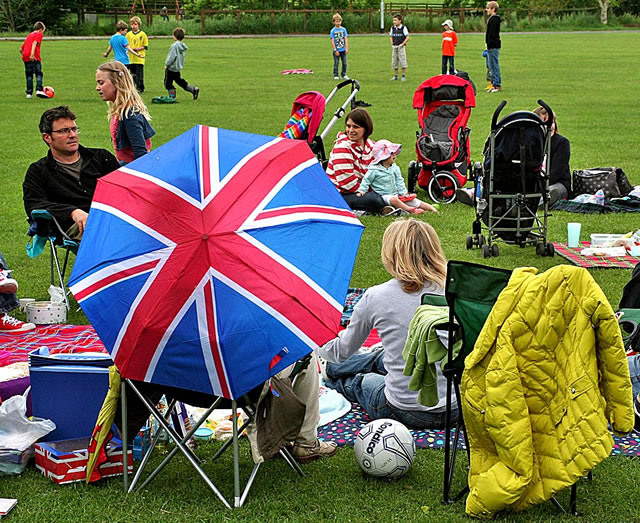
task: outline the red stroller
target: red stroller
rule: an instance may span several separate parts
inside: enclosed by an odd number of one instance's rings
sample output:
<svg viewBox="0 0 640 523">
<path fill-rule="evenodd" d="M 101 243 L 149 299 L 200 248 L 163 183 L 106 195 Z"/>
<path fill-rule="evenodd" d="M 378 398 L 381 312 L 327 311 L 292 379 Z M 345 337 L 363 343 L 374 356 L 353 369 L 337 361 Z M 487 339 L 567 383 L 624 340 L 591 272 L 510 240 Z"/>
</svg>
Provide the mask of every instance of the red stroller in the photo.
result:
<svg viewBox="0 0 640 523">
<path fill-rule="evenodd" d="M 440 75 L 431 78 L 422 83 L 415 92 L 412 105 L 417 111 L 420 130 L 417 134 L 416 151 L 418 160 L 410 162 L 408 172 L 408 190 L 414 193 L 416 183 L 425 190 L 433 201 L 443 203 L 452 203 L 455 199 L 457 189 L 465 185 L 471 167 L 469 138 L 470 130 L 467 126 L 471 111 L 475 104 L 475 95 L 473 85 L 470 81 L 455 75 Z"/>
<path fill-rule="evenodd" d="M 278 136 L 293 139 L 306 140 L 312 150 L 325 169 L 327 160 L 324 148 L 324 140 L 337 121 L 345 115 L 346 109 L 349 105 L 353 108 L 370 106 L 370 104 L 355 99 L 360 89 L 359 81 L 351 79 L 347 79 L 339 83 L 326 98 L 320 92 L 310 91 L 302 93 L 294 100 L 290 118 L 283 131 Z M 337 110 L 323 131 L 318 136 L 318 131 L 323 118 L 326 105 L 336 94 L 341 89 L 348 86 L 352 87 L 350 93 L 346 100 Z"/>
</svg>

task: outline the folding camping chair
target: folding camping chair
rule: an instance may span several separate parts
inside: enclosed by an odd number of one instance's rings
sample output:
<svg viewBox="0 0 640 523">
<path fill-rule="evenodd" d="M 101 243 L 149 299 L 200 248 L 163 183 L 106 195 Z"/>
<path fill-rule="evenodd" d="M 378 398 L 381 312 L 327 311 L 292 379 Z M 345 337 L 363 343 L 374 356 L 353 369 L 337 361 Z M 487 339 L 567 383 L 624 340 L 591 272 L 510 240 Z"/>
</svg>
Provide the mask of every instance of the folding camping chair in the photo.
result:
<svg viewBox="0 0 640 523">
<path fill-rule="evenodd" d="M 42 248 L 38 249 L 38 245 L 42 246 L 48 242 L 50 246 L 50 276 L 51 286 L 56 284 L 55 276 L 57 276 L 60 288 L 63 289 L 64 294 L 65 304 L 68 311 L 70 307 L 68 298 L 69 290 L 65 283 L 65 276 L 68 265 L 70 252 L 76 255 L 79 247 L 79 242 L 71 239 L 61 227 L 55 217 L 46 210 L 32 210 L 29 229 L 27 233 L 32 238 L 27 246 L 27 254 L 34 259 L 42 252 Z M 59 247 L 65 250 L 64 262 L 61 269 L 60 261 L 57 251 Z"/>
<path fill-rule="evenodd" d="M 228 509 L 233 507 L 201 467 L 201 462 L 186 443 L 214 410 L 222 408 L 232 408 L 232 438 L 226 441 L 216 453 L 210 461 L 215 461 L 231 446 L 233 450 L 234 508 L 240 507 L 245 503 L 247 496 L 262 463 L 255 463 L 243 489 L 240 484 L 239 447 L 239 436 L 256 417 L 258 403 L 264 384 L 257 387 L 237 400 L 230 400 L 220 397 L 169 387 L 162 387 L 126 379 L 122 383 L 121 393 L 122 417 L 122 442 L 128 442 L 127 411 L 127 388 L 133 391 L 142 402 L 148 412 L 176 445 L 164 459 L 146 478 L 139 486 L 139 490 L 147 486 L 178 452 L 182 452 L 203 480 Z M 178 400 L 207 409 L 185 435 L 179 435 L 167 420 L 176 406 Z M 128 471 L 124 470 L 124 488 L 128 494 L 135 489 L 154 449 L 158 443 L 161 430 L 154 437 L 136 472 L 130 486 L 128 482 Z M 305 475 L 287 448 L 283 446 L 278 453 L 292 469 L 300 475 Z M 308 366 L 311 359 L 310 354 L 297 362 L 290 376 L 293 380 L 304 369 Z M 168 398 L 168 405 L 164 416 L 156 407 L 156 402 L 163 392 Z M 236 413 L 240 408 L 248 418 L 239 428 Z"/>
<path fill-rule="evenodd" d="M 453 446 L 450 437 L 445 437 L 445 460 L 443 490 L 443 503 L 448 504 L 458 502 L 469 490 L 468 485 L 452 498 L 451 494 L 458 446 L 461 434 L 466 442 L 466 432 L 461 408 L 462 402 L 460 385 L 466 357 L 473 349 L 479 334 L 499 295 L 506 286 L 511 275 L 511 271 L 472 263 L 457 261 L 449 261 L 447 267 L 447 276 L 444 297 L 426 294 L 422 298 L 422 305 L 449 306 L 449 319 L 446 325 L 448 332 L 448 349 L 443 374 L 447 381 L 447 392 L 445 418 L 445 434 L 449 435 L 454 429 Z M 571 486 L 570 513 L 576 516 L 577 484 Z M 455 393 L 458 407 L 458 416 L 454 426 L 452 422 L 452 392 Z M 550 501 L 564 513 L 568 513 L 554 496 Z M 454 343 L 462 338 L 462 347 L 454 357 Z M 467 443 L 467 457 L 470 462 L 470 451 Z M 587 477 L 592 478 L 591 471 Z"/>
</svg>

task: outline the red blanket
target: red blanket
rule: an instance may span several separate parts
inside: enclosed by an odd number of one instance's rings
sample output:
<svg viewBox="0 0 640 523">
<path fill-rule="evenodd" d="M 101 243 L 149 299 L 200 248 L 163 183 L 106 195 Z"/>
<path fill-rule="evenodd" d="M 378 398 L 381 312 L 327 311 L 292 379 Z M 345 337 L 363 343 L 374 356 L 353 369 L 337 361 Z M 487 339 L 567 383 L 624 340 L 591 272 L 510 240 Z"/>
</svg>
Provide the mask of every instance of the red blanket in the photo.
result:
<svg viewBox="0 0 640 523">
<path fill-rule="evenodd" d="M 46 346 L 51 353 L 107 352 L 92 326 L 88 325 L 45 325 L 38 327 L 34 330 L 19 334 L 8 334 L 0 333 L 0 367 L 14 363 L 28 361 L 28 353 L 40 347 Z"/>
</svg>

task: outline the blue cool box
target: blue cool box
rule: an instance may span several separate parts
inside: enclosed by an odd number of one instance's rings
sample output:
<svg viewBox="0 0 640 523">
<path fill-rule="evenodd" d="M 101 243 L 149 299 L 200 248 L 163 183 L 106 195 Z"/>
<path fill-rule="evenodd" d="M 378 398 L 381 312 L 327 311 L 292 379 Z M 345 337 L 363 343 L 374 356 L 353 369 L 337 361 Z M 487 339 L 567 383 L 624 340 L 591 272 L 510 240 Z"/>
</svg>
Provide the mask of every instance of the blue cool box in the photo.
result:
<svg viewBox="0 0 640 523">
<path fill-rule="evenodd" d="M 32 406 L 34 416 L 52 419 L 56 425 L 56 429 L 43 438 L 42 441 L 53 441 L 79 438 L 91 436 L 100 410 L 108 389 L 109 375 L 108 367 L 114 364 L 108 354 L 92 353 L 58 354 L 50 355 L 45 347 L 31 352 L 29 356 Z"/>
</svg>

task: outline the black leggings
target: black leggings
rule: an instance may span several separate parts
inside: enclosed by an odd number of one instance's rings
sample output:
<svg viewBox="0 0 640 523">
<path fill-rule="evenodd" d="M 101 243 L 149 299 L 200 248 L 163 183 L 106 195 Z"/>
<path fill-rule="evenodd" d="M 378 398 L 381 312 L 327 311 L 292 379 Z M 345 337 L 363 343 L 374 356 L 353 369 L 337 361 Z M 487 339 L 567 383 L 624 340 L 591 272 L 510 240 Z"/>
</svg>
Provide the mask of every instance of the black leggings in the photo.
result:
<svg viewBox="0 0 640 523">
<path fill-rule="evenodd" d="M 188 82 L 181 78 L 181 73 L 178 71 L 172 71 L 166 68 L 165 73 L 164 83 L 165 89 L 170 90 L 174 89 L 173 81 L 175 81 L 177 85 L 187 92 L 188 88 Z"/>
</svg>

